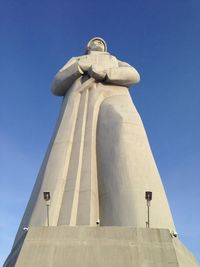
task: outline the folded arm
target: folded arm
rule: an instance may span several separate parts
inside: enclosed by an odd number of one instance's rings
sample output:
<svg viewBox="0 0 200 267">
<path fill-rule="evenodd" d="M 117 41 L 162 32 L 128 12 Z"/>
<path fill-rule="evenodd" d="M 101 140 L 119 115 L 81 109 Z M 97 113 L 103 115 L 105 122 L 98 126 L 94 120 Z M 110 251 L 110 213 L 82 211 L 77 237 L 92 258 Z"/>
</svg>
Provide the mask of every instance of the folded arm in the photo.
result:
<svg viewBox="0 0 200 267">
<path fill-rule="evenodd" d="M 94 65 L 88 60 L 84 60 L 80 61 L 79 58 L 72 58 L 56 75 L 53 81 L 52 87 L 52 91 L 54 95 L 60 96 L 64 96 L 66 92 L 70 87 L 76 79 L 85 74 L 93 78 L 98 82 L 122 86 L 130 87 L 140 81 L 140 76 L 136 69 L 131 66 L 127 63 L 118 60 L 118 67 L 108 68 L 103 67 L 98 65 Z"/>
<path fill-rule="evenodd" d="M 63 68 L 59 70 L 55 77 L 53 81 L 52 87 L 52 91 L 54 95 L 60 96 L 64 96 L 66 92 L 77 78 L 79 78 L 82 74 L 83 76 L 83 72 L 79 66 L 76 58 L 72 58 L 67 64 L 65 64 Z"/>
<path fill-rule="evenodd" d="M 118 61 L 118 68 L 114 68 L 107 70 L 106 80 L 105 81 L 110 84 L 114 84 L 123 86 L 130 87 L 140 81 L 140 76 L 136 69 L 131 66 L 127 63 L 120 61 Z"/>
</svg>

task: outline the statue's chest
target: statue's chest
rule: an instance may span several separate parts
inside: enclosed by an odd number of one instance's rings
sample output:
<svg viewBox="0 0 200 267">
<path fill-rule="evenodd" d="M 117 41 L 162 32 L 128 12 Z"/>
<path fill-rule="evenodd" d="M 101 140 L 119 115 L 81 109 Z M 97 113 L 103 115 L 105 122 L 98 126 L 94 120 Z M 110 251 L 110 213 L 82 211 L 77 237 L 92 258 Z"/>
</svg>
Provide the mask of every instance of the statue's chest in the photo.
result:
<svg viewBox="0 0 200 267">
<path fill-rule="evenodd" d="M 118 62 L 116 58 L 110 55 L 87 55 L 89 56 L 85 56 L 79 59 L 80 61 L 89 63 L 91 65 L 95 66 L 100 66 L 104 68 L 114 68 L 118 67 Z"/>
</svg>

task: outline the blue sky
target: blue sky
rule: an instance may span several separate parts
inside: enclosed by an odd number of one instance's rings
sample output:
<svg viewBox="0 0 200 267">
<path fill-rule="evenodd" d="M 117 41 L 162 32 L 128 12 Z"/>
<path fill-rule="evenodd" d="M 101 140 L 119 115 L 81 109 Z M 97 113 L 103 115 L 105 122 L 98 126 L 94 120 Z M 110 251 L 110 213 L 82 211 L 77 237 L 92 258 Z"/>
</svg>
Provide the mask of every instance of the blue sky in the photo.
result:
<svg viewBox="0 0 200 267">
<path fill-rule="evenodd" d="M 141 82 L 130 91 L 134 102 L 143 120 L 156 161 L 166 190 L 179 236 L 182 241 L 200 261 L 200 193 L 200 128 L 199 124 L 200 110 L 200 15 L 200 0 L 129 0 L 120 1 L 64 0 L 37 0 L 33 1 L 17 0 L 2 0 L 0 11 L 0 71 L 1 75 L 0 84 L 1 95 L 0 114 L 0 216 L 0 264 L 4 261 L 9 252 L 39 169 L 56 121 L 58 114 L 61 98 L 53 96 L 50 91 L 51 81 L 57 70 L 71 57 L 80 55 L 84 52 L 86 43 L 92 37 L 101 35 L 107 42 L 109 51 L 120 59 L 134 65 L 141 75 Z"/>
</svg>

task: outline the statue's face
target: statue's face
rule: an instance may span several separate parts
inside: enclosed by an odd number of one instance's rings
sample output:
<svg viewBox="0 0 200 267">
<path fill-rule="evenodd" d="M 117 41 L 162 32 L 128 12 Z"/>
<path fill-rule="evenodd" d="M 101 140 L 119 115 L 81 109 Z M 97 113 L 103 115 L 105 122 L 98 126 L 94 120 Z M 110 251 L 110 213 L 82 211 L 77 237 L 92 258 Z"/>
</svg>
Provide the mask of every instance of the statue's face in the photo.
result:
<svg viewBox="0 0 200 267">
<path fill-rule="evenodd" d="M 89 46 L 89 50 L 92 51 L 99 51 L 104 52 L 105 50 L 105 46 L 102 40 L 98 39 L 94 39 L 96 40 L 93 40 Z"/>
</svg>

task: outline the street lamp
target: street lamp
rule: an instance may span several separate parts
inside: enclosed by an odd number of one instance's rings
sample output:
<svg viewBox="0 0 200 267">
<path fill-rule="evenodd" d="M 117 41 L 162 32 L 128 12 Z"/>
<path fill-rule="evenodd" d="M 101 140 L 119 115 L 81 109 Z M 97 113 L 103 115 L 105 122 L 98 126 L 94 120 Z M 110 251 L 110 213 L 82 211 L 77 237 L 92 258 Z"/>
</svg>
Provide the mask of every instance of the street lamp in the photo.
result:
<svg viewBox="0 0 200 267">
<path fill-rule="evenodd" d="M 47 214 L 47 225 L 49 228 L 49 213 L 50 199 L 50 192 L 43 192 L 43 197 L 46 202 Z"/>
<path fill-rule="evenodd" d="M 147 202 L 147 218 L 146 227 L 149 228 L 150 226 L 150 202 L 152 199 L 152 192 L 150 191 L 146 191 L 145 194 L 145 198 Z"/>
</svg>

